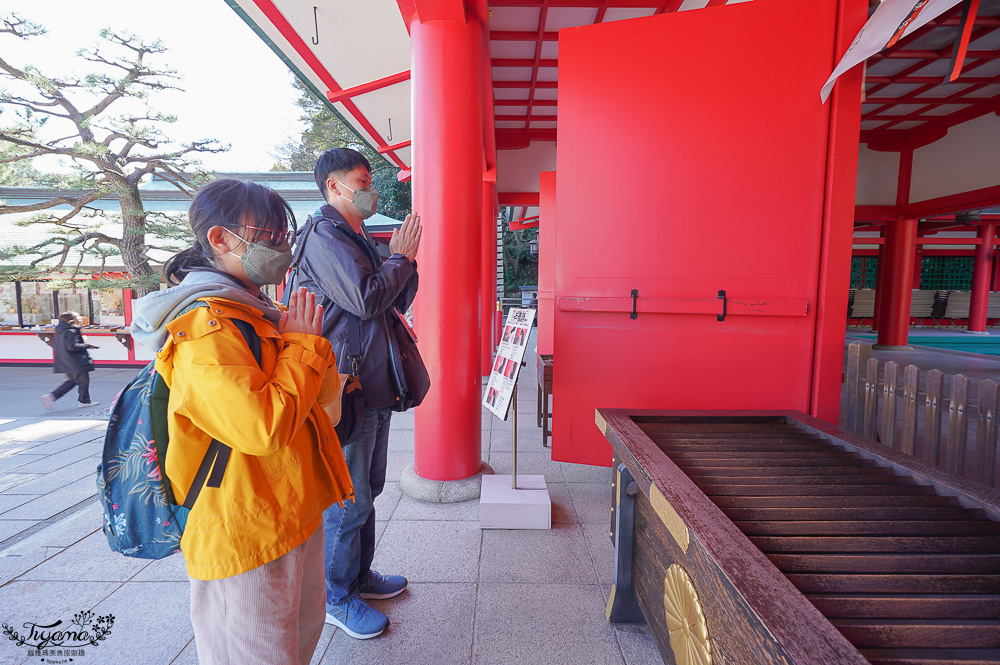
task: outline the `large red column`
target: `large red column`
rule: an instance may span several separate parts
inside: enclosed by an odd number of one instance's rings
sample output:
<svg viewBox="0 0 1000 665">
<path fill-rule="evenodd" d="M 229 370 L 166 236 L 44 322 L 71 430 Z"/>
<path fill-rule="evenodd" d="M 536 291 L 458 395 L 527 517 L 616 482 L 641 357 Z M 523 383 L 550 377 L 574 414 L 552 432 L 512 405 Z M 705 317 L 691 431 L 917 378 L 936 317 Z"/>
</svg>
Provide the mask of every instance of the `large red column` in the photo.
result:
<svg viewBox="0 0 1000 665">
<path fill-rule="evenodd" d="M 492 181 L 484 181 L 482 189 L 482 206 L 481 293 L 480 312 L 482 332 L 481 369 L 482 376 L 489 376 L 492 366 L 492 354 L 495 346 L 493 321 L 495 317 L 496 306 L 497 236 L 497 223 L 498 205 L 496 183 Z"/>
<path fill-rule="evenodd" d="M 873 332 L 877 332 L 881 326 L 881 319 L 882 303 L 885 296 L 886 284 L 887 262 L 885 249 L 886 225 L 882 225 L 880 229 L 880 237 L 883 241 L 878 247 L 877 263 L 876 288 L 872 325 Z"/>
<path fill-rule="evenodd" d="M 913 275 L 916 253 L 917 219 L 900 219 L 889 225 L 886 237 L 887 270 L 886 275 L 887 293 L 882 302 L 882 317 L 878 337 L 878 344 L 888 346 L 906 346 L 908 341 Z"/>
<path fill-rule="evenodd" d="M 975 251 L 970 311 L 967 331 L 971 333 L 985 333 L 994 250 L 996 223 L 982 223 L 977 229 L 977 238 L 980 242 Z"/>
<path fill-rule="evenodd" d="M 540 172 L 539 219 L 538 313 L 537 346 L 539 355 L 552 355 L 554 344 L 554 295 L 556 252 L 556 172 Z"/>
<path fill-rule="evenodd" d="M 421 216 L 424 230 L 420 252 L 420 292 L 415 305 L 415 317 L 421 339 L 421 352 L 432 380 L 432 389 L 415 415 L 414 470 L 419 477 L 431 480 L 458 480 L 475 475 L 481 469 L 481 366 L 482 344 L 480 299 L 482 262 L 483 130 L 482 115 L 483 27 L 476 21 L 447 20 L 422 23 L 414 19 L 410 27 L 413 140 L 413 210 Z"/>
</svg>

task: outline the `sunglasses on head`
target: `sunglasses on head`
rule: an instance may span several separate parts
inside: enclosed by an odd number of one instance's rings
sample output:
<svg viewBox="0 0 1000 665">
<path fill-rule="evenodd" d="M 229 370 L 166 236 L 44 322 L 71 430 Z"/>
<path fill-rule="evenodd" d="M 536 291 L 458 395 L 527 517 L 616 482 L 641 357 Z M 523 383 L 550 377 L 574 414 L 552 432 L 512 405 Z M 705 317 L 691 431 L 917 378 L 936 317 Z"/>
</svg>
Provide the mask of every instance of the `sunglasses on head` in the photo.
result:
<svg viewBox="0 0 1000 665">
<path fill-rule="evenodd" d="M 293 243 L 295 232 L 285 227 L 276 230 L 267 228 L 245 225 L 245 228 L 261 231 L 269 233 L 272 246 L 279 246 L 287 239 L 289 244 Z"/>
</svg>

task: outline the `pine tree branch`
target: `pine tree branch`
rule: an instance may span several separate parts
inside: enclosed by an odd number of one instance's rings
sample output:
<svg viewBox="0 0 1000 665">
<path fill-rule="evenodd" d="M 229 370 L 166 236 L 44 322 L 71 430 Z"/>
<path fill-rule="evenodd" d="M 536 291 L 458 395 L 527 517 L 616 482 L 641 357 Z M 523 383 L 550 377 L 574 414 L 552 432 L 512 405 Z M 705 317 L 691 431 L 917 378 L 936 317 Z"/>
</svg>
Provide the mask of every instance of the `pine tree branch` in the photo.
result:
<svg viewBox="0 0 1000 665">
<path fill-rule="evenodd" d="M 73 206 L 73 215 L 77 214 L 85 205 L 104 196 L 107 192 L 100 190 L 93 191 L 84 193 L 79 196 L 73 197 L 62 194 L 45 201 L 33 204 L 19 205 L 0 205 L 0 214 L 11 214 L 33 212 L 44 210 L 60 205 L 69 205 Z"/>
</svg>

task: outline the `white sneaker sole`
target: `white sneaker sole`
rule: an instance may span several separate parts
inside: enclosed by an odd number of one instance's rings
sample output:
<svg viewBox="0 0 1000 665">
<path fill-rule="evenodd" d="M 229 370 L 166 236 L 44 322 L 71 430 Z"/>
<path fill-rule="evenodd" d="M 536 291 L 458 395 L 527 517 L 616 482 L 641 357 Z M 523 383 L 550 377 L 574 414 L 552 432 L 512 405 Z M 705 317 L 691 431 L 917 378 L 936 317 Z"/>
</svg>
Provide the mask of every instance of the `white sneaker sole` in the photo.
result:
<svg viewBox="0 0 1000 665">
<path fill-rule="evenodd" d="M 405 585 L 404 587 L 394 592 L 385 594 L 361 593 L 360 596 L 363 599 L 387 599 L 395 597 L 401 594 L 406 588 Z"/>
<path fill-rule="evenodd" d="M 383 633 L 385 629 L 383 629 L 377 632 L 368 634 L 358 633 L 350 629 L 340 621 L 329 613 L 326 613 L 326 623 L 331 624 L 335 626 L 353 638 L 362 640 L 374 638 Z"/>
</svg>

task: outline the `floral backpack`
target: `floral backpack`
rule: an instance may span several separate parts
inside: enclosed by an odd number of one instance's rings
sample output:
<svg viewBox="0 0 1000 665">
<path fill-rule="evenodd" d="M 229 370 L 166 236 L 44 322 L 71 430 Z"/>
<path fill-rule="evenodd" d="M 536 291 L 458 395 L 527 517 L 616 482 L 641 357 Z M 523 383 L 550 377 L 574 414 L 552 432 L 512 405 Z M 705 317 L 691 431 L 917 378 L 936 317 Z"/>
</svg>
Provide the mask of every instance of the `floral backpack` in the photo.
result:
<svg viewBox="0 0 1000 665">
<path fill-rule="evenodd" d="M 176 502 L 164 465 L 168 446 L 168 410 L 169 388 L 155 369 L 155 360 L 144 366 L 113 402 L 103 450 L 102 462 L 97 468 L 98 497 L 104 511 L 104 530 L 112 550 L 131 557 L 160 559 L 177 552 L 188 515 L 203 486 L 220 487 L 232 448 L 213 439 L 182 505 Z M 261 360 L 260 341 L 252 326 L 246 321 L 231 319 L 243 335 L 259 366 Z M 185 313 L 195 308 L 209 306 L 203 302 L 197 302 L 180 312 Z"/>
</svg>

